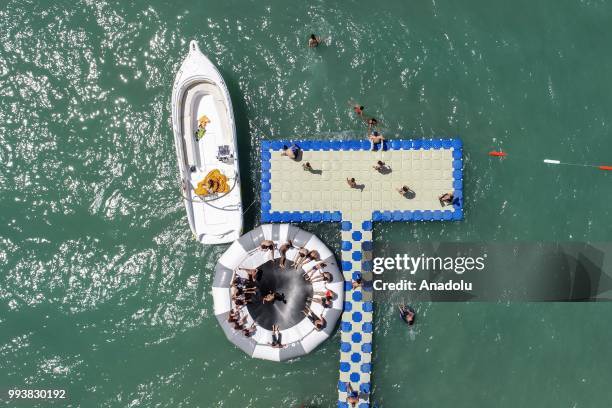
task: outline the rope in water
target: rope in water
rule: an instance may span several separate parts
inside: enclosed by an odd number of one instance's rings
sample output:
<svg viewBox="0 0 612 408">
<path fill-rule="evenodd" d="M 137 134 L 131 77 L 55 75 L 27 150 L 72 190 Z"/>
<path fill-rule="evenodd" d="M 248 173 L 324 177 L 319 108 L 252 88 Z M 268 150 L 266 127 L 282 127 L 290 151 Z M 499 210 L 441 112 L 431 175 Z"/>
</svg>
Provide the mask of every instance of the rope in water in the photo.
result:
<svg viewBox="0 0 612 408">
<path fill-rule="evenodd" d="M 612 166 L 606 165 L 598 165 L 578 163 L 562 162 L 560 160 L 550 159 L 543 159 L 543 163 L 554 165 L 576 166 L 579 167 L 587 167 L 596 168 L 603 171 L 612 171 Z M 492 157 L 496 157 L 503 158 L 508 157 L 507 153 L 500 150 L 498 151 L 491 151 L 487 154 Z"/>
</svg>

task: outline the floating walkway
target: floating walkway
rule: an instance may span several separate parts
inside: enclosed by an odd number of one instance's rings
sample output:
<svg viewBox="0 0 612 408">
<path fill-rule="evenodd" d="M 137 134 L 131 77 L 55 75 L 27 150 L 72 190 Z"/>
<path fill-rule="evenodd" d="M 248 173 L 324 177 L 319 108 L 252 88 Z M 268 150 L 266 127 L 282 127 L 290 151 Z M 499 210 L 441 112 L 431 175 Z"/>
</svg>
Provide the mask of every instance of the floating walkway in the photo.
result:
<svg viewBox="0 0 612 408">
<path fill-rule="evenodd" d="M 262 141 L 262 185 L 261 194 L 262 222 L 340 222 L 342 233 L 342 270 L 345 282 L 345 300 L 341 326 L 341 345 L 338 390 L 338 407 L 347 407 L 348 385 L 359 394 L 358 408 L 368 408 L 370 404 L 373 341 L 372 240 L 373 221 L 449 221 L 463 219 L 463 200 L 462 143 L 460 139 L 430 139 L 426 140 L 398 140 L 386 141 L 382 149 L 371 151 L 370 141 Z M 294 143 L 303 151 L 296 161 L 281 155 L 283 148 Z M 451 206 L 441 207 L 438 196 L 453 192 L 454 202 Z M 372 168 L 381 159 L 391 170 L 382 173 Z M 413 192 L 403 196 L 395 190 L 406 184 Z M 358 188 L 349 188 L 346 178 L 354 178 Z M 353 289 L 352 281 L 362 276 L 362 284 Z M 312 170 L 305 170 L 302 165 L 309 162 Z"/>
</svg>

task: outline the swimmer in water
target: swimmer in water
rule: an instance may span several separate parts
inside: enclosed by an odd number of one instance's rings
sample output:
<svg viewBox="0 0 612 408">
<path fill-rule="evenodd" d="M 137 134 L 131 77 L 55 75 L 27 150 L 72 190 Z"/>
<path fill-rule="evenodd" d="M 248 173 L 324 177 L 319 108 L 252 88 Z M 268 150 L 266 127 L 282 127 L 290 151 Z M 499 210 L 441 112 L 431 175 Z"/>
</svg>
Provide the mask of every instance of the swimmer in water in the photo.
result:
<svg viewBox="0 0 612 408">
<path fill-rule="evenodd" d="M 401 318 L 410 326 L 414 324 L 416 316 L 415 312 L 412 309 L 405 305 L 398 305 L 398 306 L 400 313 Z"/>
<path fill-rule="evenodd" d="M 311 34 L 308 41 L 308 45 L 310 48 L 314 48 L 318 46 L 321 42 L 321 41 L 320 37 L 316 36 L 315 34 Z"/>
</svg>

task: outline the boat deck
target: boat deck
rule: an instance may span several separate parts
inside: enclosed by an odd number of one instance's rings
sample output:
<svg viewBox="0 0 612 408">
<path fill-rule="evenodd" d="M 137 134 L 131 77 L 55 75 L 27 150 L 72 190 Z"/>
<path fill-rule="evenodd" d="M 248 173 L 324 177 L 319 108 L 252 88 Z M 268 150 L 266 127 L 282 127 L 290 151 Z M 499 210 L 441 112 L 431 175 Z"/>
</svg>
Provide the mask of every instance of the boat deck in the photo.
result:
<svg viewBox="0 0 612 408">
<path fill-rule="evenodd" d="M 341 348 L 338 389 L 338 407 L 347 407 L 347 382 L 360 396 L 359 408 L 369 407 L 369 396 L 371 389 L 373 322 L 372 259 L 373 239 L 372 235 L 373 221 L 440 221 L 461 220 L 463 216 L 462 202 L 463 198 L 462 144 L 460 139 L 431 139 L 427 140 L 399 140 L 385 141 L 385 146 L 373 152 L 369 141 L 286 141 L 262 142 L 262 185 L 261 194 L 262 222 L 340 222 L 342 239 L 342 269 L 345 282 L 345 301 L 341 327 Z M 281 155 L 283 147 L 296 143 L 303 151 L 295 161 Z M 453 205 L 442 207 L 438 197 L 446 193 L 453 193 L 455 200 Z M 386 171 L 380 172 L 372 168 L 379 159 L 389 167 Z M 363 280 L 362 285 L 353 289 L 351 281 L 360 273 Z M 405 185 L 410 188 L 409 194 L 401 194 L 396 190 Z M 354 178 L 357 185 L 353 188 L 348 185 L 347 178 Z M 302 165 L 309 162 L 313 170 L 305 170 Z"/>
</svg>

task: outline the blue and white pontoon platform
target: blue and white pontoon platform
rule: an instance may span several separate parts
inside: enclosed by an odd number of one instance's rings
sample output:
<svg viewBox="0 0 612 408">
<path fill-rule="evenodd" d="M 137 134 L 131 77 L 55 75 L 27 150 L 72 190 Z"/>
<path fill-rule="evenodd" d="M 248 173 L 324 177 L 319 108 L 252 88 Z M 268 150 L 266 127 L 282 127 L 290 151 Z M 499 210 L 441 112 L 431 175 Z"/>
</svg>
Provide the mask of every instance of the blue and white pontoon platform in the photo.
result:
<svg viewBox="0 0 612 408">
<path fill-rule="evenodd" d="M 371 151 L 370 141 L 263 141 L 261 155 L 262 161 L 261 222 L 340 222 L 342 233 L 342 267 L 346 292 L 341 327 L 341 352 L 338 388 L 339 392 L 338 407 L 347 407 L 347 383 L 360 394 L 359 408 L 368 408 L 371 389 L 373 318 L 372 268 L 372 236 L 373 222 L 385 221 L 398 222 L 450 221 L 463 219 L 463 202 L 462 143 L 460 139 L 429 139 L 425 140 L 388 140 L 382 149 Z M 283 147 L 297 144 L 303 152 L 298 160 L 293 160 L 281 155 Z M 454 204 L 442 208 L 438 196 L 453 192 Z M 372 168 L 378 160 L 384 161 L 392 170 L 383 175 Z M 408 185 L 414 193 L 409 197 L 401 196 L 395 189 Z M 353 291 L 351 282 L 357 273 L 361 274 L 364 283 Z M 354 178 L 359 188 L 349 188 L 346 178 Z M 313 171 L 304 170 L 301 165 L 310 162 Z"/>
</svg>

